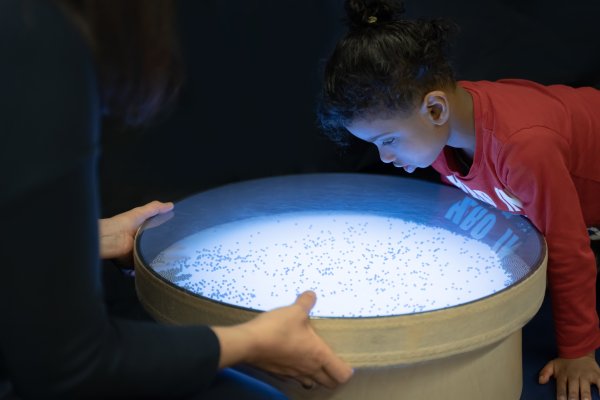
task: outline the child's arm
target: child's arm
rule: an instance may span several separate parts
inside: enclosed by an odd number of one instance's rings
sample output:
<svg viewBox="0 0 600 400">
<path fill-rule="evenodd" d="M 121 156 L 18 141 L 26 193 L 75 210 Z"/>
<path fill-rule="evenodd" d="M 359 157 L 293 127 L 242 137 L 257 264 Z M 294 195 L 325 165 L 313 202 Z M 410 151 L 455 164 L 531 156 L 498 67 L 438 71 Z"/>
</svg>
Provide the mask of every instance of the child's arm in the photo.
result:
<svg viewBox="0 0 600 400">
<path fill-rule="evenodd" d="M 559 357 L 546 365 L 541 371 L 539 381 L 545 384 L 552 375 L 557 379 L 557 399 L 569 395 L 568 399 L 589 398 L 590 385 L 600 385 L 600 369 L 594 358 L 594 351 L 600 344 L 600 334 L 595 296 L 596 280 L 596 267 L 576 186 L 569 169 L 569 144 L 554 132 L 549 132 L 540 127 L 523 131 L 512 137 L 509 145 L 505 146 L 499 158 L 502 177 L 508 189 L 522 201 L 525 214 L 544 235 L 548 246 L 548 279 L 552 303 Z"/>
</svg>

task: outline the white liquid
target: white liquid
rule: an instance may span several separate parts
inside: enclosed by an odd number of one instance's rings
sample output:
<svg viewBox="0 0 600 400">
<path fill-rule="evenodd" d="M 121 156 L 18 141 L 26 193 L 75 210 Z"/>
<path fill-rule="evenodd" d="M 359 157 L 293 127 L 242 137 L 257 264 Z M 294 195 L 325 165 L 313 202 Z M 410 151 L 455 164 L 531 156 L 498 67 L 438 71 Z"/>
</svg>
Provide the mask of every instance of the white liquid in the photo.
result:
<svg viewBox="0 0 600 400">
<path fill-rule="evenodd" d="M 471 302 L 490 295 L 511 285 L 512 279 L 502 266 L 496 253 L 486 244 L 444 229 L 425 226 L 403 220 L 372 215 L 339 213 L 286 213 L 267 217 L 253 218 L 212 227 L 189 236 L 161 252 L 150 265 L 164 278 L 194 293 L 229 304 L 259 310 L 268 310 L 292 303 L 300 292 L 310 289 L 317 293 L 317 302 L 310 315 L 325 317 L 368 317 L 398 315 L 439 309 Z"/>
</svg>

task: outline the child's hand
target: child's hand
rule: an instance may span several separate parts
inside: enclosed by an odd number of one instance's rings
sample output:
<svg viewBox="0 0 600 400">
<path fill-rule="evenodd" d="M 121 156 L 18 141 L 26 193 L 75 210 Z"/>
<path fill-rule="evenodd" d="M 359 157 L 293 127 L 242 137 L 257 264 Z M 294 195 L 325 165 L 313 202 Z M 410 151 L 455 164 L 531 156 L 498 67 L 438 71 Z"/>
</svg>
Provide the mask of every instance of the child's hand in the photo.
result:
<svg viewBox="0 0 600 400">
<path fill-rule="evenodd" d="M 143 222 L 149 218 L 159 214 L 165 213 L 173 209 L 173 203 L 163 203 L 156 200 L 145 205 L 117 215 L 109 218 L 99 220 L 100 250 L 100 255 L 102 259 L 114 258 L 126 265 L 132 265 L 132 251 L 136 232 Z"/>
<path fill-rule="evenodd" d="M 551 361 L 541 370 L 539 377 L 539 384 L 546 384 L 553 375 L 555 377 L 557 386 L 557 400 L 591 400 L 591 385 L 595 385 L 600 389 L 600 368 L 595 359 L 595 352 L 591 352 L 585 356 L 574 359 L 568 359 L 558 358 Z"/>
</svg>

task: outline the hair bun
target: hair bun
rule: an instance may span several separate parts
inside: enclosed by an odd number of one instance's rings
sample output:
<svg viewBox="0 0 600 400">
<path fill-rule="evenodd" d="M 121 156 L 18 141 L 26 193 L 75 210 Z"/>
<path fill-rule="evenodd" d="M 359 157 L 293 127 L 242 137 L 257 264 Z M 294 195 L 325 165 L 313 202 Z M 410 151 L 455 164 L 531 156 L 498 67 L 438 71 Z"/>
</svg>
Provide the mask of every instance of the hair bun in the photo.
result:
<svg viewBox="0 0 600 400">
<path fill-rule="evenodd" d="M 355 29 L 373 25 L 379 23 L 399 20 L 404 12 L 403 2 L 399 0 L 345 0 L 345 7 L 347 18 L 347 23 L 350 29 Z"/>
</svg>

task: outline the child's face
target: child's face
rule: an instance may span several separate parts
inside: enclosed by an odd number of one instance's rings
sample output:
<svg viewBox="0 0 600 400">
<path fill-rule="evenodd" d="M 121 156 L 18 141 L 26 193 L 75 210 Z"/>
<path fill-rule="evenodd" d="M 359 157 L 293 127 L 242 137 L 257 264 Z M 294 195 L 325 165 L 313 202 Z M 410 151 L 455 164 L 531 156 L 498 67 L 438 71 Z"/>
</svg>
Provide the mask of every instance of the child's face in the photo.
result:
<svg viewBox="0 0 600 400">
<path fill-rule="evenodd" d="M 423 113 L 418 109 L 409 116 L 386 117 L 369 119 L 362 119 L 356 120 L 346 127 L 353 135 L 360 139 L 376 145 L 382 162 L 389 163 L 410 173 L 414 172 L 416 168 L 424 168 L 429 166 L 433 163 L 448 141 L 449 135 L 448 124 L 439 124 L 433 123 L 431 112 L 426 109 Z"/>
</svg>

